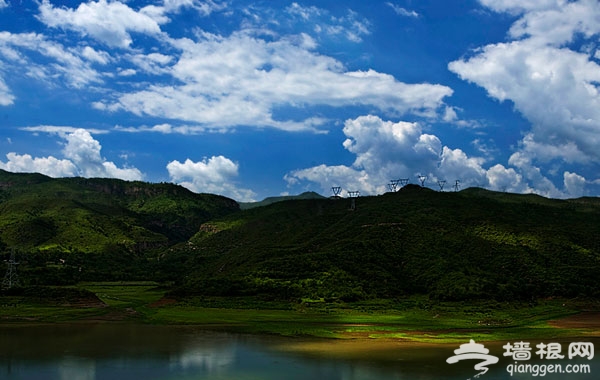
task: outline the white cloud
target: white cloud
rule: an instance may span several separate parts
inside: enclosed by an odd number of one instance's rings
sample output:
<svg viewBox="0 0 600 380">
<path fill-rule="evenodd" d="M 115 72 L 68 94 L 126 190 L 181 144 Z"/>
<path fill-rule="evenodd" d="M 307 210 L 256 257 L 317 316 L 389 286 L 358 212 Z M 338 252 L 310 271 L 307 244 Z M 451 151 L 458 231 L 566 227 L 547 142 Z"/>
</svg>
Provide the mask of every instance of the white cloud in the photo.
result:
<svg viewBox="0 0 600 380">
<path fill-rule="evenodd" d="M 168 123 L 164 123 L 151 126 L 127 127 L 119 126 L 115 126 L 115 130 L 122 132 L 137 133 L 146 132 L 150 132 L 166 134 L 175 134 L 192 135 L 199 134 L 207 132 L 214 132 L 218 130 L 208 130 L 204 127 L 195 125 L 178 125 L 176 126 Z"/>
<path fill-rule="evenodd" d="M 64 137 L 66 134 L 73 133 L 81 129 L 76 127 L 68 126 L 41 125 L 37 126 L 34 126 L 18 128 L 21 130 L 31 132 L 38 132 L 54 134 L 58 134 Z M 86 129 L 87 132 L 95 134 L 103 134 L 108 133 L 108 131 L 99 129 Z"/>
<path fill-rule="evenodd" d="M 63 159 L 58 159 L 52 156 L 39 158 L 34 158 L 28 154 L 20 155 L 14 152 L 10 152 L 6 156 L 8 160 L 7 162 L 0 161 L 0 168 L 12 172 L 35 172 L 47 175 L 53 177 L 67 177 L 76 176 L 78 173 L 76 166 L 71 161 Z"/>
<path fill-rule="evenodd" d="M 352 42 L 358 43 L 362 41 L 362 37 L 371 33 L 369 20 L 361 19 L 357 13 L 350 10 L 343 16 L 338 16 L 332 15 L 331 11 L 313 6 L 304 6 L 295 2 L 286 8 L 287 13 L 302 23 L 311 25 L 314 32 L 318 35 L 324 35 L 336 38 L 342 37 Z"/>
<path fill-rule="evenodd" d="M 0 0 L 0 9 L 6 8 L 10 5 L 9 4 L 6 0 Z"/>
<path fill-rule="evenodd" d="M 321 165 L 310 168 L 296 170 L 287 174 L 284 178 L 290 185 L 297 185 L 303 181 L 316 182 L 321 186 L 321 190 L 327 193 L 332 186 L 340 186 L 349 191 L 357 190 L 364 194 L 376 194 L 385 192 L 390 180 L 406 178 L 415 183 L 419 174 L 427 176 L 426 185 L 430 185 L 438 180 L 454 181 L 458 179 L 466 186 L 487 186 L 486 170 L 482 168 L 483 158 L 469 157 L 459 149 L 453 149 L 443 146 L 438 137 L 424 132 L 418 123 L 384 121 L 376 116 L 369 115 L 346 121 L 343 131 L 348 136 L 342 145 L 357 157 L 351 166 L 340 165 L 334 166 Z"/>
<path fill-rule="evenodd" d="M 124 77 L 126 77 L 133 76 L 137 74 L 137 71 L 133 69 L 120 69 L 117 71 L 117 75 Z"/>
<path fill-rule="evenodd" d="M 169 162 L 167 168 L 172 181 L 176 182 L 192 191 L 200 193 L 210 193 L 224 195 L 240 201 L 253 201 L 256 194 L 248 189 L 238 188 L 234 182 L 238 174 L 239 165 L 231 160 L 223 156 L 213 156 L 197 162 L 187 159 L 182 163 L 176 160 Z"/>
<path fill-rule="evenodd" d="M 514 102 L 515 108 L 532 123 L 532 130 L 526 134 L 521 144 L 522 153 L 529 156 L 530 161 L 547 161 L 559 159 L 569 162 L 587 163 L 600 161 L 600 153 L 597 148 L 600 144 L 600 66 L 590 58 L 590 54 L 575 51 L 565 46 L 577 36 L 585 40 L 600 34 L 600 8 L 597 1 L 582 0 L 571 2 L 557 0 L 541 2 L 501 1 L 481 1 L 496 11 L 511 11 L 523 14 L 513 25 L 509 35 L 519 41 L 488 45 L 476 51 L 472 57 L 449 63 L 449 69 L 461 77 L 486 89 L 490 96 L 501 101 L 509 100 Z"/>
<path fill-rule="evenodd" d="M 110 56 L 107 52 L 103 51 L 98 51 L 88 46 L 85 46 L 82 51 L 81 55 L 91 62 L 100 63 L 98 64 L 104 65 L 108 64 L 111 60 Z"/>
<path fill-rule="evenodd" d="M 227 2 L 215 2 L 210 0 L 206 1 L 190 0 L 164 0 L 162 6 L 151 5 L 143 7 L 139 12 L 153 19 L 160 24 L 164 24 L 170 22 L 168 14 L 177 13 L 184 9 L 189 12 L 189 9 L 192 9 L 202 16 L 207 16 L 216 11 L 224 10 L 227 6 Z"/>
<path fill-rule="evenodd" d="M 305 20 L 309 20 L 316 17 L 319 17 L 326 11 L 314 6 L 302 6 L 295 2 L 286 8 L 286 10 L 289 14 L 298 16 Z"/>
<path fill-rule="evenodd" d="M 343 165 L 333 166 L 323 165 L 292 171 L 283 177 L 291 185 L 306 181 L 318 183 L 321 187 L 322 192 L 327 195 L 330 191 L 331 187 L 339 186 L 343 187 L 341 195 L 345 196 L 348 191 L 359 191 L 364 194 L 374 194 L 383 192 L 385 185 L 371 178 L 368 172 Z"/>
<path fill-rule="evenodd" d="M 352 165 L 321 165 L 289 172 L 283 177 L 289 186 L 300 186 L 307 182 L 317 183 L 323 193 L 328 194 L 332 186 L 340 186 L 346 191 L 359 191 L 363 194 L 378 194 L 388 191 L 387 186 L 391 180 L 406 178 L 412 183 L 418 183 L 417 175 L 426 176 L 425 186 L 434 188 L 437 181 L 446 180 L 448 184 L 454 184 L 459 179 L 461 188 L 477 186 L 494 190 L 521 193 L 536 193 L 547 197 L 560 198 L 582 194 L 584 181 L 577 175 L 565 174 L 565 191 L 558 189 L 533 163 L 530 155 L 520 152 L 513 153 L 508 163 L 511 167 L 495 164 L 488 168 L 483 167 L 487 159 L 480 157 L 470 157 L 464 151 L 444 146 L 437 136 L 425 133 L 418 123 L 384 121 L 376 116 L 362 116 L 352 120 L 347 120 L 343 130 L 347 137 L 342 145 L 356 157 Z"/>
<path fill-rule="evenodd" d="M 372 106 L 388 114 L 415 113 L 424 116 L 435 117 L 445 98 L 453 93 L 447 86 L 427 84 L 408 84 L 397 81 L 393 76 L 373 71 L 347 71 L 339 61 L 312 51 L 310 37 L 303 35 L 271 41 L 267 41 L 238 32 L 227 37 L 204 33 L 198 42 L 187 40 L 172 41 L 175 47 L 182 51 L 180 59 L 168 70 L 181 85 L 150 85 L 145 89 L 120 95 L 115 102 L 106 101 L 96 103 L 95 108 L 107 110 L 125 110 L 138 115 L 147 115 L 197 123 L 212 128 L 240 126 L 272 127 L 289 130 L 308 130 L 317 128 L 324 120 L 317 118 L 302 120 L 278 120 L 274 110 L 279 106 L 288 105 L 300 107 L 321 105 L 335 107 L 358 105 Z"/>
<path fill-rule="evenodd" d="M 575 197 L 580 197 L 585 194 L 585 190 L 586 180 L 583 176 L 571 172 L 565 171 L 563 176 L 566 193 L 570 196 Z"/>
<path fill-rule="evenodd" d="M 412 10 L 408 10 L 396 4 L 387 1 L 386 5 L 387 5 L 393 9 L 396 14 L 401 16 L 418 18 L 420 16 L 416 11 Z"/>
<path fill-rule="evenodd" d="M 490 96 L 500 101 L 511 100 L 516 110 L 532 123 L 531 130 L 526 132 L 509 162 L 517 171 L 499 165 L 488 170 L 488 180 L 497 187 L 506 187 L 523 191 L 533 191 L 543 195 L 555 197 L 581 195 L 585 181 L 581 176 L 568 172 L 564 174 L 564 192 L 559 190 L 544 174 L 540 164 L 553 163 L 551 174 L 555 174 L 564 163 L 594 165 L 600 162 L 600 152 L 597 148 L 600 144 L 600 66 L 593 59 L 592 52 L 600 31 L 600 8 L 596 0 L 479 0 L 482 4 L 497 12 L 507 12 L 519 17 L 510 28 L 508 37 L 514 41 L 488 45 L 474 51 L 471 56 L 449 64 L 449 69 L 464 79 L 485 88 Z M 587 48 L 581 48 L 576 45 L 583 45 Z"/>
<path fill-rule="evenodd" d="M 487 170 L 486 174 L 489 185 L 492 190 L 500 191 L 504 191 L 516 193 L 528 193 L 533 191 L 523 181 L 522 175 L 516 172 L 514 168 L 506 168 L 500 164 L 496 164 Z"/>
<path fill-rule="evenodd" d="M 8 106 L 14 104 L 15 97 L 14 96 L 7 85 L 2 77 L 0 77 L 0 106 Z"/>
<path fill-rule="evenodd" d="M 129 47 L 132 42 L 131 32 L 158 35 L 160 31 L 160 27 L 157 21 L 145 14 L 134 10 L 124 3 L 117 1 L 98 0 L 97 2 L 82 3 L 75 9 L 63 7 L 59 8 L 55 7 L 47 0 L 43 0 L 39 8 L 40 12 L 38 19 L 50 27 L 57 28 L 70 29 L 98 40 L 109 46 L 125 48 Z"/>
<path fill-rule="evenodd" d="M 525 37 L 539 44 L 562 45 L 571 41 L 577 33 L 587 39 L 600 32 L 600 7 L 597 0 L 578 0 L 580 1 L 562 3 L 560 7 L 555 7 L 534 12 L 525 13 L 520 19 L 513 24 L 509 32 L 510 36 L 514 38 L 520 38 Z"/>
<path fill-rule="evenodd" d="M 91 67 L 89 57 L 93 53 L 89 50 L 76 48 L 65 48 L 62 44 L 48 40 L 44 35 L 32 33 L 13 34 L 9 32 L 0 32 L 0 55 L 3 59 L 5 68 L 10 67 L 12 71 L 23 73 L 31 78 L 52 83 L 59 82 L 65 82 L 72 87 L 81 88 L 92 83 L 102 83 L 101 74 Z M 28 57 L 31 52 L 39 53 L 51 61 L 44 64 L 37 63 L 34 59 Z M 97 59 L 101 59 L 102 54 L 97 52 Z"/>
<path fill-rule="evenodd" d="M 134 54 L 129 56 L 128 59 L 140 69 L 145 72 L 150 74 L 159 75 L 169 73 L 171 69 L 168 65 L 174 58 L 170 56 L 159 53 L 152 53 L 148 54 Z"/>
<path fill-rule="evenodd" d="M 0 161 L 0 169 L 16 172 L 38 172 L 53 177 L 67 177 L 76 176 L 91 177 L 118 178 L 126 180 L 143 180 L 143 175 L 137 168 L 119 168 L 112 162 L 108 161 L 101 156 L 101 144 L 92 137 L 88 130 L 76 129 L 68 133 L 64 133 L 70 130 L 59 126 L 55 129 L 40 128 L 38 130 L 57 134 L 67 141 L 62 151 L 65 159 L 59 159 L 52 156 L 35 158 L 28 154 L 20 155 L 13 152 L 7 154 L 7 162 Z"/>
<path fill-rule="evenodd" d="M 460 149 L 451 149 L 444 145 L 438 167 L 435 173 L 436 176 L 453 180 L 459 179 L 463 184 L 471 186 L 487 187 L 487 182 L 486 171 L 482 166 L 484 159 L 477 157 L 469 157 Z"/>
<path fill-rule="evenodd" d="M 565 4 L 567 0 L 479 0 L 483 5 L 498 12 L 508 12 L 514 14 L 518 14 L 529 11 L 537 11 L 550 9 L 554 9 Z"/>
<path fill-rule="evenodd" d="M 531 156 L 526 153 L 521 152 L 512 153 L 508 163 L 518 169 L 523 178 L 529 183 L 531 183 L 531 191 L 540 195 L 548 197 L 559 198 L 564 197 L 564 193 L 557 189 L 553 182 L 544 175 L 539 167 L 535 166 Z"/>
</svg>

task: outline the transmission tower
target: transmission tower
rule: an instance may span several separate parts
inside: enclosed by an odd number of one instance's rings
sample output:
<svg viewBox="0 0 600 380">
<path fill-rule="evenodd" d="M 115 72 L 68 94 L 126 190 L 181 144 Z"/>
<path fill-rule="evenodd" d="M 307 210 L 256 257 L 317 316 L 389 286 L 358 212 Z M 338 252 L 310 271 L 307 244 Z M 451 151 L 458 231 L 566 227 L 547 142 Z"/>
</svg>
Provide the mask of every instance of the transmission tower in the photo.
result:
<svg viewBox="0 0 600 380">
<path fill-rule="evenodd" d="M 421 182 L 421 186 L 424 187 L 425 180 L 427 179 L 427 176 L 420 175 L 416 176 L 418 177 L 420 182 Z"/>
<path fill-rule="evenodd" d="M 360 196 L 360 191 L 348 191 L 348 195 L 351 199 L 351 203 L 350 210 L 355 210 L 356 208 L 356 198 Z"/>
<path fill-rule="evenodd" d="M 5 290 L 19 285 L 18 277 L 16 267 L 19 263 L 15 260 L 15 251 L 16 250 L 12 249 L 10 259 L 6 261 L 8 266 L 7 265 L 7 270 L 4 278 L 2 284 L 2 289 Z"/>
<path fill-rule="evenodd" d="M 455 183 L 454 187 L 455 191 L 455 192 L 459 192 L 458 191 L 460 187 L 460 180 L 456 180 Z"/>
<path fill-rule="evenodd" d="M 446 180 L 438 180 L 438 184 L 440 188 L 440 191 L 443 191 L 444 185 L 446 184 Z"/>
<path fill-rule="evenodd" d="M 331 189 L 333 193 L 334 198 L 335 197 L 339 197 L 342 189 L 341 187 L 332 187 Z"/>
<path fill-rule="evenodd" d="M 401 186 L 402 187 L 406 186 L 409 182 L 409 178 L 401 178 L 403 179 L 399 179 L 399 182 Z"/>
<path fill-rule="evenodd" d="M 398 189 L 398 185 L 400 182 L 399 178 L 398 180 L 391 180 L 389 184 L 388 183 L 388 188 L 389 188 L 391 192 L 396 192 Z"/>
</svg>

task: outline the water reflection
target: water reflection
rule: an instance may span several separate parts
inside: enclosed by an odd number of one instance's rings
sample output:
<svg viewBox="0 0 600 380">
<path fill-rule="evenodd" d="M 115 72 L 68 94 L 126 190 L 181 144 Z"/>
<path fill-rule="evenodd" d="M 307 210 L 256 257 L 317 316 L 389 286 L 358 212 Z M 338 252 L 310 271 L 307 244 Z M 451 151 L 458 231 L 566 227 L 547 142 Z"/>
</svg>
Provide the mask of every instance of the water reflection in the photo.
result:
<svg viewBox="0 0 600 380">
<path fill-rule="evenodd" d="M 61 380 L 95 380 L 95 376 L 96 370 L 95 361 L 88 359 L 84 359 L 71 357 L 67 357 L 58 363 L 58 375 Z"/>
<path fill-rule="evenodd" d="M 75 325 L 0 326 L 0 379 L 116 380 L 121 379 L 258 379 L 265 380 L 276 379 L 387 380 L 400 379 L 467 379 L 476 374 L 472 362 L 460 362 L 449 366 L 445 361 L 458 346 L 423 346 L 402 344 L 391 340 L 386 346 L 380 342 L 339 342 L 242 335 L 211 332 L 192 327 L 155 326 L 115 324 L 73 324 Z M 600 368 L 598 356 L 591 361 L 591 375 L 546 374 L 545 379 L 595 379 Z M 512 363 L 506 358 L 501 358 L 498 365 L 491 366 L 484 379 L 496 380 L 512 378 L 506 371 L 506 365 Z M 486 345 L 495 355 L 502 356 L 502 347 Z M 532 379 L 531 374 L 514 374 L 513 379 Z M 599 347 L 600 339 L 593 342 Z"/>
</svg>

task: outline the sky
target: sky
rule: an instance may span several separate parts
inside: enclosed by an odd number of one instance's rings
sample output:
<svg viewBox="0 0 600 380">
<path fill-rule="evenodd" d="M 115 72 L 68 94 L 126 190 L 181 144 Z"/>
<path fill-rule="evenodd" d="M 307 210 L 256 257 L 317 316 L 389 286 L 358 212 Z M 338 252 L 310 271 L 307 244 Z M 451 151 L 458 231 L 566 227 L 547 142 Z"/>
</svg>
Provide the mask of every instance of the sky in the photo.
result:
<svg viewBox="0 0 600 380">
<path fill-rule="evenodd" d="M 180 184 L 195 192 L 220 194 L 241 201 L 257 201 L 267 197 L 313 191 L 329 196 L 334 186 L 365 195 L 385 194 L 394 180 L 404 179 L 439 190 L 472 187 L 561 198 L 600 195 L 600 9 L 599 0 L 448 0 L 332 1 L 168 0 L 138 1 L 0 0 L 0 169 L 16 172 L 38 172 L 53 177 L 104 177 Z"/>
</svg>

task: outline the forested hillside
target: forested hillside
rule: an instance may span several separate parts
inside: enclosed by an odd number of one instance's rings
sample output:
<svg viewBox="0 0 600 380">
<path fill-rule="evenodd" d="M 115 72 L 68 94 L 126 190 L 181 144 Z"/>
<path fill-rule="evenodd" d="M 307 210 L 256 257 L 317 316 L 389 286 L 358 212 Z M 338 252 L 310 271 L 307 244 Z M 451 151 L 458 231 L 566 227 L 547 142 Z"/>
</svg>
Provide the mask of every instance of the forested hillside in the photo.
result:
<svg viewBox="0 0 600 380">
<path fill-rule="evenodd" d="M 552 200 L 533 195 L 506 194 L 478 189 L 469 189 L 459 192 L 438 192 L 410 185 L 397 192 L 375 197 L 356 198 L 356 209 L 351 211 L 351 199 L 337 199 L 289 201 L 230 215 L 204 224 L 183 250 L 189 258 L 190 273 L 182 284 L 181 292 L 215 295 L 253 295 L 291 299 L 357 300 L 372 298 L 395 298 L 417 293 L 445 300 L 488 298 L 501 300 L 559 296 L 599 296 L 600 244 L 600 202 L 596 197 L 571 200 Z"/>
<path fill-rule="evenodd" d="M 217 195 L 195 194 L 177 185 L 76 178 L 54 179 L 40 175 L 0 172 L 0 243 L 6 260 L 12 250 L 18 251 L 20 280 L 23 285 L 52 285 L 104 280 L 150 280 L 163 282 L 170 287 L 172 296 L 233 296 L 288 301 L 355 301 L 369 299 L 397 299 L 420 293 L 439 300 L 468 300 L 472 299 L 523 300 L 547 297 L 600 297 L 600 199 L 591 197 L 568 200 L 547 199 L 539 196 L 502 193 L 473 188 L 457 192 L 439 192 L 413 185 L 379 196 L 356 198 L 354 209 L 350 199 L 326 198 L 280 200 L 265 206 L 241 210 L 235 201 Z"/>
</svg>

